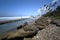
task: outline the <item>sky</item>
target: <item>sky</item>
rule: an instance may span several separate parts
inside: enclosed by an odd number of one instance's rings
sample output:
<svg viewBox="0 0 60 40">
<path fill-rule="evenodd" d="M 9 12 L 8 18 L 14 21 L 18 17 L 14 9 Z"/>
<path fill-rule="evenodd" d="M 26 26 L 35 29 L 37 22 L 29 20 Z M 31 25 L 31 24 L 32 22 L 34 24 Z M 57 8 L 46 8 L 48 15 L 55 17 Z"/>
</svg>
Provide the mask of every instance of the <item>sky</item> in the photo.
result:
<svg viewBox="0 0 60 40">
<path fill-rule="evenodd" d="M 49 5 L 50 3 L 53 2 L 54 0 L 0 0 L 0 17 L 20 17 L 20 16 L 30 16 L 32 15 L 35 16 L 39 14 L 39 12 L 42 12 L 38 10 L 44 7 L 45 4 Z M 57 5 L 60 5 L 60 0 L 58 1 Z M 42 13 L 40 13 L 41 15 Z M 38 11 L 39 11 L 39 12 Z"/>
</svg>

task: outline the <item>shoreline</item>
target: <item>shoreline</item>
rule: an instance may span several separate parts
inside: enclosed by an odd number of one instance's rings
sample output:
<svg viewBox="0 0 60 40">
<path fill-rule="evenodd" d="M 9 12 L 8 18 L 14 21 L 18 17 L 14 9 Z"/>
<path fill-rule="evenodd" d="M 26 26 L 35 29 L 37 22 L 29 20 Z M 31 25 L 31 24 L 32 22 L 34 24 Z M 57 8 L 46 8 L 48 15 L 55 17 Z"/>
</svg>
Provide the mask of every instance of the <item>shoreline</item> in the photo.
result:
<svg viewBox="0 0 60 40">
<path fill-rule="evenodd" d="M 55 21 L 53 22 L 53 24 L 51 22 L 53 21 L 52 19 L 46 17 L 43 17 L 39 19 L 34 21 L 33 20 L 31 22 L 29 22 L 29 24 L 26 23 L 23 24 L 22 25 L 18 26 L 17 30 L 15 32 L 9 32 L 7 33 L 3 36 L 2 40 L 26 40 L 27 39 L 27 40 L 35 40 L 35 39 L 38 39 L 38 37 L 40 37 L 40 36 L 43 37 L 44 35 L 43 35 L 45 31 L 45 35 L 47 32 L 48 36 L 50 35 L 48 31 L 50 31 L 51 35 L 53 30 L 53 31 L 55 34 L 58 31 L 58 29 L 54 29 L 54 28 L 59 28 L 59 26 L 57 26 L 56 24 L 55 25 L 53 25 L 55 23 Z M 56 32 L 54 32 L 55 30 L 57 30 Z M 52 31 L 51 31 L 51 28 L 52 28 Z M 41 33 L 42 35 L 39 35 Z M 41 38 L 39 38 L 40 40 Z M 47 35 L 46 35 L 47 38 Z M 56 26 L 54 27 L 54 26 Z M 55 20 L 55 19 L 54 19 Z M 57 20 L 56 20 L 57 21 Z M 57 23 L 57 22 L 56 22 Z M 58 35 L 58 34 L 57 34 Z"/>
<path fill-rule="evenodd" d="M 17 29 L 19 26 L 20 28 L 20 26 L 25 24 L 26 22 L 24 23 L 19 25 L 15 28 L 7 31 L 0 34 L 0 36 L 3 36 L 8 33 L 13 32 L 15 32 L 21 28 Z M 29 22 L 26 23 L 29 23 L 24 26 L 30 25 L 33 23 L 29 21 Z M 23 25 L 22 29 L 24 27 Z M 23 18 L 22 20 L 24 20 Z M 18 21 L 20 21 L 19 19 Z M 1 35 L 1 34 L 2 34 L 3 35 Z"/>
<path fill-rule="evenodd" d="M 26 17 L 25 19 L 21 19 L 11 20 L 0 21 L 0 25 L 7 24 L 5 23 L 10 23 L 23 20 L 27 19 Z"/>
</svg>

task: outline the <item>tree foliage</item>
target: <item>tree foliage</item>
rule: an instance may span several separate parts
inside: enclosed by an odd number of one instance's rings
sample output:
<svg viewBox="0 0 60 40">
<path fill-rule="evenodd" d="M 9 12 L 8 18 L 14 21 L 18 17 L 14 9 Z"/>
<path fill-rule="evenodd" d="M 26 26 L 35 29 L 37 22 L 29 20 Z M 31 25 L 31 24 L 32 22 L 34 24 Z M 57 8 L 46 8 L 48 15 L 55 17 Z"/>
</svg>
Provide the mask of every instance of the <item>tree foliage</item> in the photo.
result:
<svg viewBox="0 0 60 40">
<path fill-rule="evenodd" d="M 57 8 L 53 11 L 51 10 L 42 16 L 46 17 L 52 17 L 60 19 L 60 6 L 57 6 Z"/>
</svg>

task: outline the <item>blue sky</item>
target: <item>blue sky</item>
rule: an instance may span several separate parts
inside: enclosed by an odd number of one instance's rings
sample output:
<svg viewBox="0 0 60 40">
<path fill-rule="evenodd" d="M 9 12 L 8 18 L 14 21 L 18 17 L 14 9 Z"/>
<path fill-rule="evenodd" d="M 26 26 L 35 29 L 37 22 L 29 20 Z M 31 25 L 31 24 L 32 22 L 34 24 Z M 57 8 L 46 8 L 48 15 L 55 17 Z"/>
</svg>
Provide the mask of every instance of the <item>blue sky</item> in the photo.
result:
<svg viewBox="0 0 60 40">
<path fill-rule="evenodd" d="M 22 16 L 28 16 L 35 15 L 33 16 L 37 15 L 38 15 L 38 14 L 37 10 L 42 7 L 45 5 L 43 4 L 47 4 L 47 5 L 51 3 L 53 1 L 51 0 L 0 0 L 0 17 L 5 17 L 12 16 L 10 17 L 15 17 L 19 16 L 17 17 Z M 57 5 L 60 5 L 60 1 L 59 0 Z M 41 14 L 42 14 L 42 13 L 41 12 Z"/>
</svg>

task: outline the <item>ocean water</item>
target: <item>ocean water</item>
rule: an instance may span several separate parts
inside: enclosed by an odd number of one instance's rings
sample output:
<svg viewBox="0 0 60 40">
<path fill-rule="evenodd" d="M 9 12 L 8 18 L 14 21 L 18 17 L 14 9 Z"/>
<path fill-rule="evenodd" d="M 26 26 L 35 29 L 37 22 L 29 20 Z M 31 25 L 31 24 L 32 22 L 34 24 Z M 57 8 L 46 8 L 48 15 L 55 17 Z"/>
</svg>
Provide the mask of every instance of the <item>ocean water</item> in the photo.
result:
<svg viewBox="0 0 60 40">
<path fill-rule="evenodd" d="M 17 27 L 25 22 L 28 22 L 33 20 L 31 19 L 27 19 L 23 20 L 10 23 L 5 23 L 7 24 L 0 25 L 0 34 L 4 33 L 8 31 L 12 31 L 17 30 Z"/>
</svg>

